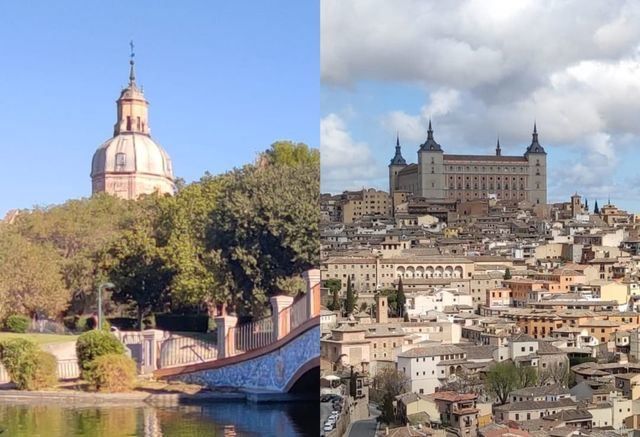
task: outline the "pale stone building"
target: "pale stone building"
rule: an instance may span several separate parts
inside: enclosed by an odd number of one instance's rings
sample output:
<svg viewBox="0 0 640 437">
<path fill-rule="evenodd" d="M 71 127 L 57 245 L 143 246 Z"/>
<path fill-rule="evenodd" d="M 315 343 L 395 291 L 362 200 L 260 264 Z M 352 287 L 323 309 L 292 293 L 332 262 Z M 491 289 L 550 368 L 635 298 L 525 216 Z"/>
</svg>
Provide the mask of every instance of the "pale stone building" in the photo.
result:
<svg viewBox="0 0 640 437">
<path fill-rule="evenodd" d="M 164 149 L 151 138 L 148 117 L 148 104 L 141 89 L 136 83 L 134 64 L 132 53 L 130 64 L 129 85 L 122 90 L 117 102 L 117 117 L 112 138 L 103 143 L 95 152 L 92 161 L 91 177 L 93 193 L 105 192 L 126 199 L 136 199 L 141 195 L 157 192 L 161 194 L 174 194 L 175 186 L 171 159 Z"/>
<path fill-rule="evenodd" d="M 464 351 L 456 346 L 450 345 L 429 344 L 422 347 L 417 347 L 398 354 L 397 359 L 397 370 L 405 374 L 409 380 L 409 387 L 411 392 L 422 394 L 427 394 L 434 393 L 436 389 L 447 383 L 449 379 L 462 371 L 462 365 L 466 363 L 466 355 Z"/>
<path fill-rule="evenodd" d="M 502 156 L 499 141 L 494 155 L 459 155 L 445 154 L 441 146 L 435 141 L 430 121 L 427 138 L 419 147 L 417 164 L 407 164 L 401 153 L 399 139 L 396 144 L 396 152 L 389 165 L 389 184 L 391 197 L 397 191 L 407 191 L 416 196 L 431 199 L 443 199 L 467 201 L 492 198 L 521 201 L 525 200 L 535 205 L 544 205 L 547 201 L 547 173 L 546 152 L 538 141 L 538 135 L 535 123 L 531 143 L 522 156 Z"/>
<path fill-rule="evenodd" d="M 472 307 L 472 300 L 469 294 L 460 292 L 456 289 L 434 289 L 429 292 L 421 293 L 415 293 L 407 294 L 407 300 L 405 306 L 405 311 L 409 318 L 414 318 L 428 313 L 433 311 L 440 312 L 444 312 L 447 307 L 462 305 Z"/>
<path fill-rule="evenodd" d="M 347 191 L 342 194 L 338 204 L 341 221 L 344 223 L 351 223 L 367 216 L 391 216 L 391 199 L 388 193 L 371 188 L 358 191 Z"/>
</svg>

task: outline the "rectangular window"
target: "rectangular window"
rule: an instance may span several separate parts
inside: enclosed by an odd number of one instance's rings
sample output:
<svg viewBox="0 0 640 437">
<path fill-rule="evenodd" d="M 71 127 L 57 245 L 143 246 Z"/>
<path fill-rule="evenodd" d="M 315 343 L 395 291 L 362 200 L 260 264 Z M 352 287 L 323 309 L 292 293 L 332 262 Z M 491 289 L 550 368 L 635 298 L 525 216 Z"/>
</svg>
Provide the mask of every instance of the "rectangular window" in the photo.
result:
<svg viewBox="0 0 640 437">
<path fill-rule="evenodd" d="M 116 158 L 116 167 L 120 168 L 126 166 L 126 155 L 123 153 L 116 153 L 115 160 Z"/>
</svg>

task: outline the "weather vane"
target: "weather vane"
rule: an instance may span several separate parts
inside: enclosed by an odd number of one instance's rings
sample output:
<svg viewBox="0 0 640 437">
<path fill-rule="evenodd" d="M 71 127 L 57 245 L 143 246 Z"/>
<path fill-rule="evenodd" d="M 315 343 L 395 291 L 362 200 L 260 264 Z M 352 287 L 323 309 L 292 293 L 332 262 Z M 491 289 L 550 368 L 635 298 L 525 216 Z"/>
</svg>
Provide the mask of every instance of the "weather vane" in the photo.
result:
<svg viewBox="0 0 640 437">
<path fill-rule="evenodd" d="M 134 48 L 134 44 L 133 40 L 131 40 L 129 46 L 130 44 L 131 54 L 130 52 L 131 62 L 133 62 L 133 58 L 135 57 Z"/>
</svg>

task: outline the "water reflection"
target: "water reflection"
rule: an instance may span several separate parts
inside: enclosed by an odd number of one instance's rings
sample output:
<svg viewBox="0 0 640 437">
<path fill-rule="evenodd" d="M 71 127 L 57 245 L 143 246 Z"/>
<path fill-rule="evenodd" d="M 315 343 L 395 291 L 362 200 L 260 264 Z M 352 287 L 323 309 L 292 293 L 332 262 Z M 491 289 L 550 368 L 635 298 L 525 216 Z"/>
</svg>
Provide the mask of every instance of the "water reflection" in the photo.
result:
<svg viewBox="0 0 640 437">
<path fill-rule="evenodd" d="M 310 402 L 271 404 L 215 403 L 202 406 L 185 406 L 170 408 L 134 407 L 67 407 L 60 405 L 16 405 L 0 404 L 0 430 L 5 430 L 0 434 L 15 437 L 78 437 L 82 436 L 101 437 L 121 437 L 136 436 L 151 437 L 262 436 L 275 436 L 292 437 L 317 435 L 316 427 L 318 410 L 318 404 Z"/>
</svg>

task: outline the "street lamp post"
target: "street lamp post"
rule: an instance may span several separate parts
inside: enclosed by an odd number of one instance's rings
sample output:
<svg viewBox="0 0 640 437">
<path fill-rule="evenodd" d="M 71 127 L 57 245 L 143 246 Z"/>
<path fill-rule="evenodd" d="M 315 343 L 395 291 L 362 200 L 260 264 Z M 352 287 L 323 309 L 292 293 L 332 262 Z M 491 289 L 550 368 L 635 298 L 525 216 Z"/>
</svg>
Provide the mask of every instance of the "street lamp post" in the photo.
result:
<svg viewBox="0 0 640 437">
<path fill-rule="evenodd" d="M 107 282 L 106 283 L 102 283 L 99 287 L 98 292 L 98 330 L 102 330 L 103 311 L 102 308 L 102 296 L 103 290 L 108 289 L 112 289 L 115 287 L 113 283 Z"/>
</svg>

